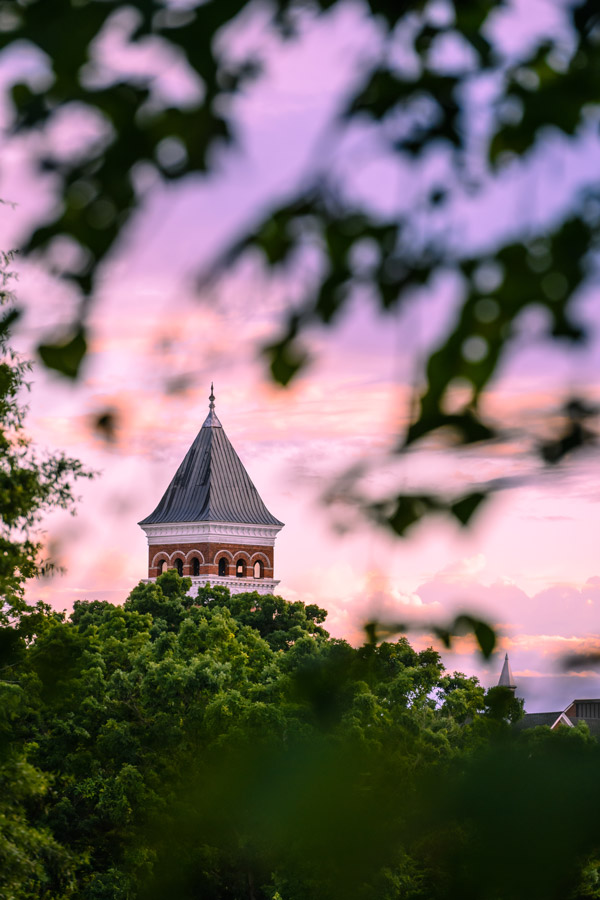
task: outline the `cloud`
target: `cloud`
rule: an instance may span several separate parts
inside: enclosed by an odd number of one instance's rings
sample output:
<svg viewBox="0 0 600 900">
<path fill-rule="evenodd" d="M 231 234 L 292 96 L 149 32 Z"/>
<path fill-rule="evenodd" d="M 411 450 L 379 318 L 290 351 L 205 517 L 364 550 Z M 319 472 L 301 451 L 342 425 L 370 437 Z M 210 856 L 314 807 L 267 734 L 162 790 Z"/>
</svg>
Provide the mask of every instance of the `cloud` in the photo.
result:
<svg viewBox="0 0 600 900">
<path fill-rule="evenodd" d="M 475 556 L 454 561 L 448 564 L 438 571 L 435 578 L 443 581 L 452 583 L 456 582 L 461 583 L 465 581 L 469 581 L 473 579 L 484 570 L 486 563 L 486 558 L 481 552 Z"/>
</svg>

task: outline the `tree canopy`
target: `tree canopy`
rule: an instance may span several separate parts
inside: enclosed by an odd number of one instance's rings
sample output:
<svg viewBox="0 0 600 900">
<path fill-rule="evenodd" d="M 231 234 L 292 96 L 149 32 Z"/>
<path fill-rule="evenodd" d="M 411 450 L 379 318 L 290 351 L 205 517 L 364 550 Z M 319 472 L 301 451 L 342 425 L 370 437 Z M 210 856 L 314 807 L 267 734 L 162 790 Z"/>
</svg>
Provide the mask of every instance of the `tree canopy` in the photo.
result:
<svg viewBox="0 0 600 900">
<path fill-rule="evenodd" d="M 256 593 L 229 596 L 227 589 L 206 587 L 190 598 L 190 582 L 171 569 L 152 583 L 140 583 L 122 605 L 77 601 L 70 617 L 45 610 L 34 635 L 0 683 L 12 704 L 4 706 L 3 745 L 21 753 L 20 777 L 5 753 L 0 888 L 7 898 L 87 898 L 196 897 L 302 900 L 310 898 L 512 898 L 592 897 L 597 895 L 596 777 L 600 748 L 583 725 L 556 735 L 544 729 L 518 733 L 513 730 L 523 708 L 508 689 L 483 690 L 476 679 L 444 672 L 438 652 L 413 649 L 405 638 L 356 648 L 327 636 L 320 608 Z M 565 778 L 571 787 L 567 793 L 555 787 Z"/>
</svg>

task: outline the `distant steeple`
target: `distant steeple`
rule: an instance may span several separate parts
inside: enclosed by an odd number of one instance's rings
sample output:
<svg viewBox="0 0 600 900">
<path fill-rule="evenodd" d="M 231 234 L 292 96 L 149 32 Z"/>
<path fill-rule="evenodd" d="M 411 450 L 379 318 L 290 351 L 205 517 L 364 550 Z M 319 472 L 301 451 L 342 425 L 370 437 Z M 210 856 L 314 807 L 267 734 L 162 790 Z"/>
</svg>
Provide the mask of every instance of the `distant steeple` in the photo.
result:
<svg viewBox="0 0 600 900">
<path fill-rule="evenodd" d="M 211 381 L 211 392 L 209 396 L 209 412 L 207 417 L 204 422 L 202 427 L 222 427 L 222 426 L 215 412 L 215 399 L 213 383 Z"/>
<path fill-rule="evenodd" d="M 509 661 L 508 654 L 505 654 L 505 658 L 502 670 L 498 682 L 498 686 L 506 687 L 513 691 L 516 691 L 516 687 L 510 665 Z"/>
</svg>

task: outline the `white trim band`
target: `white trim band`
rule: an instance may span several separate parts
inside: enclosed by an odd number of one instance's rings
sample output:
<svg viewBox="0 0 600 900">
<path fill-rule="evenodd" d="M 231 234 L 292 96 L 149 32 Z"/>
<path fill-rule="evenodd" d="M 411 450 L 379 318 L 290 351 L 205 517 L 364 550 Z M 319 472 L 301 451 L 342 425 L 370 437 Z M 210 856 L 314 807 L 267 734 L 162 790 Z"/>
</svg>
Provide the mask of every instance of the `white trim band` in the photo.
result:
<svg viewBox="0 0 600 900">
<path fill-rule="evenodd" d="M 283 526 L 271 526 L 213 522 L 201 522 L 199 523 L 178 523 L 140 526 L 147 536 L 149 545 L 164 543 L 173 543 L 175 538 L 178 543 L 218 542 L 245 545 L 253 545 L 274 546 L 276 536 Z"/>
<path fill-rule="evenodd" d="M 191 578 L 192 584 L 189 595 L 195 596 L 198 588 L 204 586 L 208 583 L 212 586 L 224 586 L 228 588 L 232 594 L 236 594 L 256 591 L 260 594 L 272 594 L 280 581 L 266 578 L 261 579 L 247 578 L 208 576 L 195 576 Z M 152 583 L 156 581 L 156 578 L 143 579 L 143 583 Z"/>
</svg>

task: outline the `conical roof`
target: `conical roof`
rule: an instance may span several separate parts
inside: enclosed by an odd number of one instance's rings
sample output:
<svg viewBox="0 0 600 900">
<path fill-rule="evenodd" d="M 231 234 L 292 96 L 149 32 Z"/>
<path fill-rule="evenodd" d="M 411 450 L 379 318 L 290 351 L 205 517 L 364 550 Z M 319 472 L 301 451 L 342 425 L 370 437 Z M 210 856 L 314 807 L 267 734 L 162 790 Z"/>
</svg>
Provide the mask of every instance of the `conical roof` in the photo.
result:
<svg viewBox="0 0 600 900">
<path fill-rule="evenodd" d="M 498 686 L 507 687 L 511 689 L 516 689 L 516 685 L 512 673 L 508 657 L 506 653 L 503 666 L 498 683 Z"/>
<path fill-rule="evenodd" d="M 208 521 L 260 525 L 282 526 L 283 524 L 269 512 L 235 451 L 214 411 L 214 397 L 211 384 L 211 392 L 209 413 L 198 434 L 155 510 L 140 522 L 140 526 L 158 524 Z"/>
</svg>

